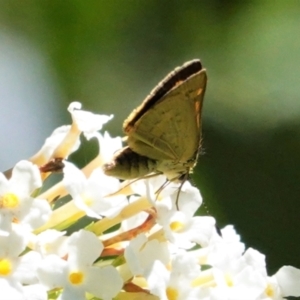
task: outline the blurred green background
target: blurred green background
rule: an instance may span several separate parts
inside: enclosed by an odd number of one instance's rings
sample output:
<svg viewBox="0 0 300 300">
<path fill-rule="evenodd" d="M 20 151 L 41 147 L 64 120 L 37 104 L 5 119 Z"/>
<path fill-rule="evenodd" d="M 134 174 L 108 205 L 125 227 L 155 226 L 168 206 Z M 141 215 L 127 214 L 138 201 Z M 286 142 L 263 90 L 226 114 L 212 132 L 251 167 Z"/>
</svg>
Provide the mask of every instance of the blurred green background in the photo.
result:
<svg viewBox="0 0 300 300">
<path fill-rule="evenodd" d="M 195 183 L 200 189 L 210 214 L 216 217 L 219 225 L 233 224 L 246 244 L 266 254 L 269 273 L 273 274 L 281 265 L 293 265 L 300 268 L 300 203 L 299 199 L 300 141 L 300 1 L 271 1 L 267 0 L 235 1 L 210 0 L 204 1 L 88 1 L 76 0 L 53 1 L 53 0 L 0 1 L 0 71 L 0 116 L 5 122 L 1 123 L 2 169 L 8 168 L 21 158 L 26 158 L 33 154 L 56 126 L 71 123 L 66 108 L 71 101 L 78 100 L 82 102 L 84 109 L 100 113 L 115 114 L 114 118 L 106 128 L 113 135 L 122 135 L 122 122 L 162 78 L 174 68 L 193 58 L 200 58 L 207 69 L 209 81 L 204 105 L 203 124 L 203 141 L 205 153 L 200 159 L 193 178 Z M 29 116 L 24 118 L 25 110 L 30 110 Z M 84 152 L 82 160 L 86 160 L 89 154 Z M 29 122 L 36 120 L 31 128 Z"/>
</svg>

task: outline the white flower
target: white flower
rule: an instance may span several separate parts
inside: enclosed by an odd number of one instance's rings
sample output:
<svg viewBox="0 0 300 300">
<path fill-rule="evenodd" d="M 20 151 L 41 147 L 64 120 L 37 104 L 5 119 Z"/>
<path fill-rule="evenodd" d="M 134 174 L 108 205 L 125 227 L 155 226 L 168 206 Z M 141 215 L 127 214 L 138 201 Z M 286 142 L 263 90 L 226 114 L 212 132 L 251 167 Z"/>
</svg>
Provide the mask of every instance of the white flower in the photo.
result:
<svg viewBox="0 0 300 300">
<path fill-rule="evenodd" d="M 49 229 L 40 233 L 39 235 L 35 236 L 34 237 L 34 241 L 32 242 L 34 249 L 40 253 L 44 257 L 51 254 L 56 254 L 61 257 L 65 256 L 67 253 L 66 245 L 67 237 L 65 236 L 65 232 L 61 232 L 53 229 Z"/>
<path fill-rule="evenodd" d="M 156 202 L 155 205 L 157 212 L 157 223 L 162 226 L 166 237 L 170 242 L 181 248 L 187 249 L 193 247 L 196 243 L 202 246 L 207 246 L 213 234 L 216 231 L 214 218 L 210 217 L 204 217 L 194 216 L 196 211 L 202 203 L 202 198 L 198 189 L 194 188 L 187 181 L 183 186 L 181 190 L 173 190 L 173 193 L 167 197 Z M 177 209 L 176 201 L 180 206 L 180 210 Z"/>
<path fill-rule="evenodd" d="M 275 275 L 270 278 L 273 282 L 273 286 L 269 285 L 268 288 L 268 292 L 269 292 L 268 296 L 272 299 L 276 300 L 278 299 L 282 299 L 284 297 L 290 296 L 299 297 L 300 293 L 300 270 L 294 267 L 290 266 L 284 266 L 279 269 Z M 282 297 L 282 298 L 277 297 L 279 296 Z M 271 296 L 274 295 L 273 297 Z"/>
<path fill-rule="evenodd" d="M 232 263 L 227 269 L 223 269 L 213 268 L 214 277 L 216 286 L 210 290 L 212 299 L 229 299 L 233 300 L 248 299 L 250 300 L 255 299 L 259 299 L 259 296 L 263 293 L 265 286 L 265 282 L 264 278 L 260 273 L 255 271 L 249 266 L 245 266 L 243 262 L 238 260 Z"/>
<path fill-rule="evenodd" d="M 195 282 L 195 286 L 198 285 L 199 289 L 199 295 L 205 291 L 210 294 L 211 299 L 230 299 L 234 300 L 243 299 L 262 299 L 261 296 L 265 293 L 266 287 L 267 273 L 265 267 L 265 256 L 255 250 L 250 248 L 243 254 L 241 250 L 240 244 L 235 242 L 231 244 L 227 242 L 222 243 L 220 238 L 220 242 L 213 245 L 216 247 L 208 247 L 208 253 L 210 249 L 212 253 L 207 254 L 212 267 L 208 272 L 201 273 L 199 277 Z"/>
<path fill-rule="evenodd" d="M 240 237 L 236 233 L 233 227 L 229 225 L 221 230 L 221 237 L 216 231 L 212 236 L 207 246 L 197 250 L 193 251 L 194 255 L 196 255 L 200 264 L 206 265 L 217 266 L 222 265 L 224 261 L 232 261 L 240 257 L 244 253 L 245 249 L 245 245 L 240 241 Z"/>
<path fill-rule="evenodd" d="M 42 147 L 39 152 L 39 154 L 41 157 L 42 163 L 48 162 L 51 157 L 52 157 L 54 152 L 58 147 L 64 140 L 67 135 L 70 131 L 71 127 L 70 125 L 63 125 L 63 126 L 56 128 L 52 133 L 45 141 Z M 69 155 L 79 149 L 80 144 L 80 141 L 79 136 L 77 136 L 73 144 L 68 154 Z"/>
<path fill-rule="evenodd" d="M 33 284 L 37 283 L 36 269 L 41 260 L 41 256 L 37 252 L 31 251 L 28 252 L 22 256 L 18 256 L 25 250 L 26 244 L 26 239 L 22 232 L 13 230 L 8 236 L 0 236 L 0 300 L 13 299 L 24 299 L 24 292 L 22 284 Z"/>
<path fill-rule="evenodd" d="M 103 125 L 113 118 L 113 115 L 108 116 L 104 115 L 95 114 L 87 111 L 81 110 L 82 105 L 78 102 L 73 102 L 69 105 L 68 110 L 72 116 L 73 122 L 75 122 L 81 132 L 83 132 L 87 139 L 89 139 L 94 136 L 94 134 L 98 131 L 102 129 Z"/>
<path fill-rule="evenodd" d="M 265 255 L 264 255 L 258 251 L 252 248 L 248 248 L 243 255 L 244 260 L 245 258 L 245 263 L 250 266 L 253 267 L 254 270 L 259 272 L 262 275 L 266 277 L 267 275 L 266 264 L 265 259 Z"/>
<path fill-rule="evenodd" d="M 143 275 L 151 269 L 154 261 L 159 260 L 165 265 L 170 261 L 170 255 L 167 243 L 165 242 L 160 242 L 156 239 L 149 241 L 144 234 L 141 234 L 132 240 L 126 248 L 124 254 L 129 267 L 133 275 Z"/>
<path fill-rule="evenodd" d="M 214 218 L 208 216 L 204 217 L 194 216 L 196 217 L 190 217 L 181 211 L 163 210 L 161 206 L 158 210 L 158 223 L 162 225 L 166 237 L 170 242 L 174 244 L 178 247 L 188 249 L 193 247 L 196 243 L 203 247 L 207 245 L 212 235 L 215 231 L 215 222 Z"/>
<path fill-rule="evenodd" d="M 9 180 L 0 172 L 0 235 L 6 235 L 10 233 L 12 221 L 17 221 L 30 230 L 38 227 L 44 224 L 48 219 L 51 213 L 51 209 L 47 201 L 42 199 L 35 199 L 31 197 L 32 192 L 41 186 L 42 182 L 41 181 L 40 173 L 38 167 L 27 161 L 21 161 L 13 168 L 11 180 Z"/>
<path fill-rule="evenodd" d="M 97 130 L 102 129 L 103 125 L 110 120 L 113 116 L 99 115 L 95 114 L 86 111 L 80 110 L 81 106 L 80 102 L 74 102 L 69 105 L 68 110 L 72 116 L 73 124 L 69 125 L 62 126 L 53 131 L 50 137 L 47 138 L 44 144 L 37 154 L 32 157 L 30 160 L 38 165 L 42 165 L 48 162 L 52 158 L 60 158 L 64 159 L 68 157 L 71 153 L 75 152 L 80 146 L 80 135 L 82 132 L 89 139 L 93 137 L 98 135 Z"/>
<path fill-rule="evenodd" d="M 80 170 L 70 163 L 66 163 L 64 170 L 64 177 L 63 181 L 66 188 L 72 197 L 77 207 L 85 212 L 89 216 L 95 218 L 102 218 L 102 216 L 107 216 L 111 217 L 118 213 L 120 210 L 128 204 L 126 197 L 124 195 L 120 195 L 108 197 L 108 195 L 117 191 L 120 187 L 120 182 L 115 178 L 107 176 L 103 173 L 102 169 L 98 168 L 94 170 L 88 179 L 84 175 Z"/>
<path fill-rule="evenodd" d="M 174 210 L 179 210 L 183 212 L 188 216 L 192 217 L 196 212 L 203 202 L 202 197 L 198 188 L 194 187 L 189 183 L 191 182 L 186 181 L 182 186 L 180 190 L 178 188 L 171 196 L 172 202 L 173 206 L 172 206 Z"/>
<path fill-rule="evenodd" d="M 173 257 L 170 266 L 166 267 L 161 261 L 156 260 L 146 276 L 147 281 L 150 290 L 153 294 L 158 296 L 160 300 L 165 300 L 174 299 L 178 300 L 195 299 L 200 299 L 198 298 L 193 298 L 196 291 L 196 288 L 192 286 L 192 281 L 200 274 L 200 270 L 197 264 L 195 259 L 185 251 L 181 251 Z"/>
<path fill-rule="evenodd" d="M 82 230 L 72 234 L 69 239 L 68 246 L 68 259 L 64 260 L 55 255 L 50 255 L 45 258 L 38 270 L 38 275 L 41 282 L 48 290 L 56 288 L 63 288 L 62 293 L 58 299 L 77 299 L 75 300 L 85 299 L 85 291 L 103 299 L 110 299 L 118 294 L 123 285 L 123 283 L 116 269 L 109 265 L 101 268 L 93 266 L 93 262 L 99 257 L 103 249 L 103 245 L 95 235 L 87 231 Z"/>
</svg>

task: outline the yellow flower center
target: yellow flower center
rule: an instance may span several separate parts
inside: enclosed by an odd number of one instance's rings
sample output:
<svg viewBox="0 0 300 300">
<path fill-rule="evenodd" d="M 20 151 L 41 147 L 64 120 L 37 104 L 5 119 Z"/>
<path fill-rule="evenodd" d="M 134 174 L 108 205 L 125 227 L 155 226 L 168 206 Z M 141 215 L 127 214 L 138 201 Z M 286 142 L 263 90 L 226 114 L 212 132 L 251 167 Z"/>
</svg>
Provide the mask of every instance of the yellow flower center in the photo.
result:
<svg viewBox="0 0 300 300">
<path fill-rule="evenodd" d="M 10 274 L 12 270 L 12 266 L 11 262 L 7 259 L 0 259 L 0 275 L 5 276 L 9 275 Z"/>
<path fill-rule="evenodd" d="M 178 291 L 176 289 L 169 287 L 166 289 L 166 293 L 168 300 L 176 300 L 178 297 Z"/>
<path fill-rule="evenodd" d="M 184 228 L 184 224 L 183 223 L 178 221 L 173 221 L 175 222 L 171 222 L 170 225 L 169 224 L 171 230 L 175 232 L 178 232 Z"/>
<path fill-rule="evenodd" d="M 225 276 L 225 281 L 228 287 L 232 287 L 234 284 L 233 280 L 231 275 L 227 274 Z"/>
<path fill-rule="evenodd" d="M 0 200 L 0 207 L 3 208 L 14 208 L 18 206 L 20 201 L 18 196 L 12 193 L 7 193 L 3 195 Z"/>
<path fill-rule="evenodd" d="M 83 199 L 84 203 L 88 206 L 92 206 L 91 205 L 93 202 L 92 198 L 84 196 Z"/>
<path fill-rule="evenodd" d="M 269 284 L 268 284 L 265 290 L 265 294 L 269 297 L 272 298 L 274 295 L 274 291 L 273 287 Z"/>
<path fill-rule="evenodd" d="M 71 272 L 69 275 L 69 280 L 72 284 L 77 285 L 81 284 L 82 283 L 84 278 L 84 274 L 82 272 L 78 271 L 79 272 Z"/>
</svg>

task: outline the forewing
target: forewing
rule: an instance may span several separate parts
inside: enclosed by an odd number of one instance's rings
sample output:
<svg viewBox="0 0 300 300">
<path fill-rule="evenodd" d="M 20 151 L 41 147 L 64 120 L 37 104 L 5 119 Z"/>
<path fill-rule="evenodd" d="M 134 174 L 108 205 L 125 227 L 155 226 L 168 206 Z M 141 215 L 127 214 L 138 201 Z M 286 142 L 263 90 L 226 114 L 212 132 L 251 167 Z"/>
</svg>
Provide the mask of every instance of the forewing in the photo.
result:
<svg viewBox="0 0 300 300">
<path fill-rule="evenodd" d="M 156 101 L 140 114 L 138 118 L 129 117 L 129 120 L 124 122 L 124 129 L 128 136 L 127 142 L 130 148 L 137 153 L 157 160 L 172 159 L 170 160 L 185 162 L 191 159 L 195 158 L 200 143 L 201 135 L 201 116 L 202 104 L 207 80 L 205 69 L 193 74 L 183 81 L 179 82 L 168 92 Z M 143 107 L 147 102 L 137 109 L 137 113 L 141 111 Z"/>
<path fill-rule="evenodd" d="M 150 93 L 141 104 L 137 108 L 132 111 L 128 118 L 124 121 L 123 126 L 125 133 L 130 132 L 136 121 L 140 119 L 144 114 L 146 112 L 159 101 L 169 92 L 179 84 L 185 81 L 192 75 L 197 73 L 202 70 L 202 66 L 200 60 L 196 59 L 185 63 L 183 66 L 176 68 L 165 77 Z"/>
</svg>

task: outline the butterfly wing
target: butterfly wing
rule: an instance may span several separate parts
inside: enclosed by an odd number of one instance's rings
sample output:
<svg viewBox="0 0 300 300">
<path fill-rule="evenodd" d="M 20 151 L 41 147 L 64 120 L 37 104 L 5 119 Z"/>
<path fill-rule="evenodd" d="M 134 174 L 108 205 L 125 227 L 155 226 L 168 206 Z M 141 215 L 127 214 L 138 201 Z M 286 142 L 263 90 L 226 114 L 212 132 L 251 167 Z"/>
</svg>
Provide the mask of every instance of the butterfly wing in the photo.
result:
<svg viewBox="0 0 300 300">
<path fill-rule="evenodd" d="M 207 80 L 205 71 L 198 60 L 194 60 L 175 70 L 168 75 L 151 93 L 145 100 L 140 107 L 133 111 L 127 120 L 125 120 L 123 127 L 125 132 L 128 136 L 127 142 L 130 148 L 137 153 L 156 160 L 171 160 L 181 162 L 185 162 L 196 157 L 201 139 L 201 113 L 204 94 Z"/>
</svg>

